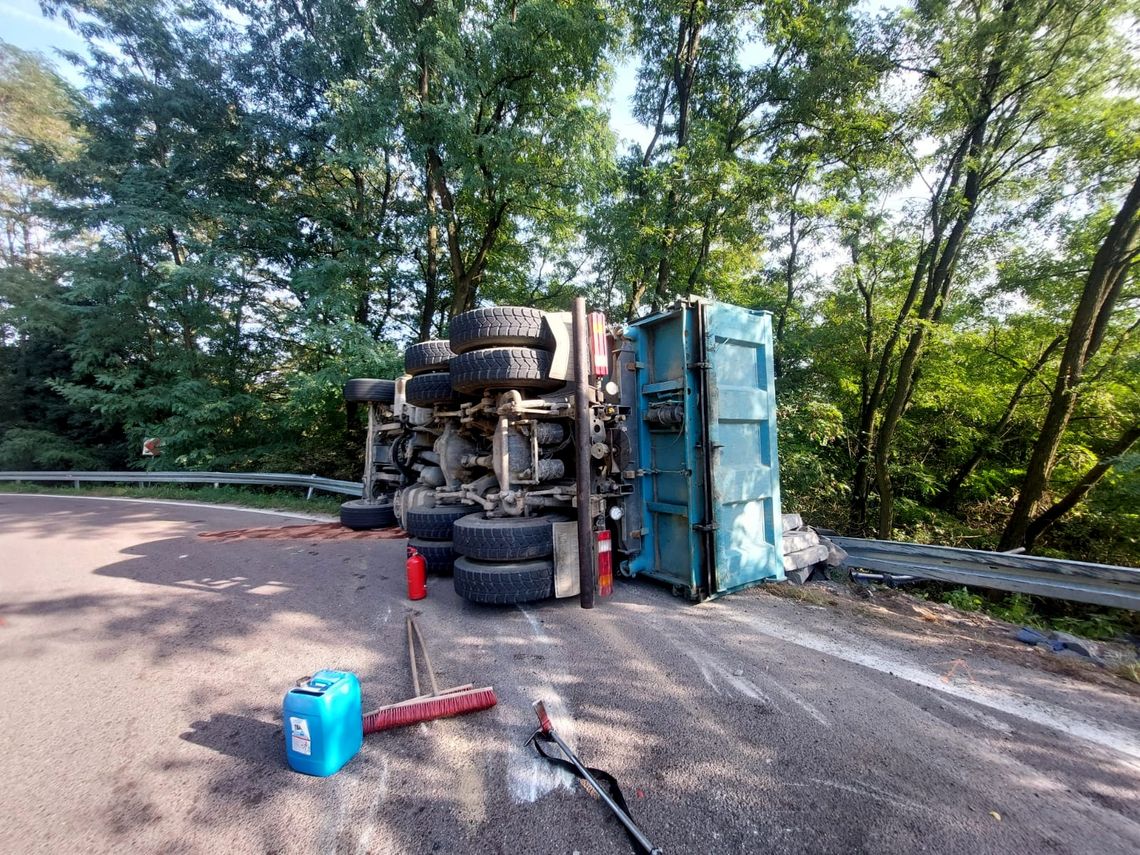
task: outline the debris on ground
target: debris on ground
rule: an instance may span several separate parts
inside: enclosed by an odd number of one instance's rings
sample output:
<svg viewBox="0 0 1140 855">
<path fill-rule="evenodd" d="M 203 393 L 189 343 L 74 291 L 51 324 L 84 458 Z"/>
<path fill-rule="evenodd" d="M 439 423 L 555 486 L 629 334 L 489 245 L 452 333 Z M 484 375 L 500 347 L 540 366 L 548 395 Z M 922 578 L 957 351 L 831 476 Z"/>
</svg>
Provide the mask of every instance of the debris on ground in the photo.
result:
<svg viewBox="0 0 1140 855">
<path fill-rule="evenodd" d="M 783 561 L 785 573 L 789 580 L 798 584 L 804 584 L 820 571 L 829 566 L 839 566 L 847 557 L 846 553 L 813 528 L 804 524 L 799 514 L 783 514 L 782 518 L 783 530 Z"/>
<path fill-rule="evenodd" d="M 338 522 L 305 525 L 283 526 L 240 529 L 198 533 L 199 538 L 228 542 L 247 539 L 270 540 L 322 540 L 402 539 L 407 536 L 401 529 L 355 530 L 344 527 Z"/>
<path fill-rule="evenodd" d="M 1015 635 L 1018 641 L 1034 646 L 1039 644 L 1057 653 L 1068 651 L 1075 653 L 1101 665 L 1105 664 L 1102 654 L 1102 648 L 1094 642 L 1062 631 L 1053 631 L 1047 636 L 1041 632 L 1030 627 L 1022 627 Z"/>
<path fill-rule="evenodd" d="M 976 653 L 982 651 L 997 659 L 1080 680 L 1140 699 L 1140 645 L 1127 640 L 1091 642 L 1078 636 L 1071 636 L 1104 661 L 1097 660 L 1067 648 L 1055 655 L 1047 644 L 1030 645 L 1018 639 L 1019 626 L 982 612 L 964 612 L 948 604 L 933 601 L 898 588 L 852 583 L 847 574 L 833 572 L 830 577 L 817 572 L 811 585 L 766 585 L 756 589 L 756 595 L 777 597 L 793 601 L 810 608 L 828 608 L 858 620 L 862 626 L 869 620 L 881 624 L 891 632 L 906 630 L 932 639 L 944 637 L 967 642 Z M 1052 641 L 1066 640 L 1059 631 L 1050 638 L 1047 630 L 1045 637 Z"/>
</svg>

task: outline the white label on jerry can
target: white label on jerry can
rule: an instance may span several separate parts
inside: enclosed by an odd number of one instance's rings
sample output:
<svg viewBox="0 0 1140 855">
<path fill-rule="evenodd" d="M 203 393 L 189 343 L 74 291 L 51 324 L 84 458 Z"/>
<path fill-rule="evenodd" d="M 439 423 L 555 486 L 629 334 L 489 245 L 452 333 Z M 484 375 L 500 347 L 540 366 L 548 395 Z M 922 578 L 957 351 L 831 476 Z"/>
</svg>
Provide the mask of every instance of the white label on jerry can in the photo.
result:
<svg viewBox="0 0 1140 855">
<path fill-rule="evenodd" d="M 306 755 L 311 755 L 311 740 L 307 721 L 303 718 L 297 717 L 289 717 L 292 750 L 298 753 Z"/>
</svg>

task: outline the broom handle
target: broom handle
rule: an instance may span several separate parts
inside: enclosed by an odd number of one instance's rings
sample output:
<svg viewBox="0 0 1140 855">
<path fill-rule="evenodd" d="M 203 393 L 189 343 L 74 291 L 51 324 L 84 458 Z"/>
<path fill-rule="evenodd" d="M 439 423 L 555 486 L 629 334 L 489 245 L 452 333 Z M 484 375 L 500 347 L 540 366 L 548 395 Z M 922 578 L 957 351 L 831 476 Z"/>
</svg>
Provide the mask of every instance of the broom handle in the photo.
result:
<svg viewBox="0 0 1140 855">
<path fill-rule="evenodd" d="M 437 696 L 440 694 L 427 646 L 417 624 L 409 614 L 409 625 L 414 631 L 419 642 L 432 688 L 432 695 Z M 419 687 L 417 683 L 416 690 L 419 695 Z"/>
<path fill-rule="evenodd" d="M 406 620 L 408 643 L 411 671 L 413 681 L 415 696 L 419 696 L 422 694 L 417 670 L 417 666 L 413 636 L 413 628 L 414 624 L 411 615 L 408 615 Z"/>
</svg>

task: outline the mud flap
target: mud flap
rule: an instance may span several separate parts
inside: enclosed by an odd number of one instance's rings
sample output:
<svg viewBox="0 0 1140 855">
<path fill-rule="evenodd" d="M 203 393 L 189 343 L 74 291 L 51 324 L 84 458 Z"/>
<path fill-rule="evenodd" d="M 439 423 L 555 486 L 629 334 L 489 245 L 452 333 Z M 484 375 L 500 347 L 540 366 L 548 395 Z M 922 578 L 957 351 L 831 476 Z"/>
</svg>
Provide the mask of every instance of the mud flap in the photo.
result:
<svg viewBox="0 0 1140 855">
<path fill-rule="evenodd" d="M 580 591 L 580 578 L 578 560 L 577 525 L 576 521 L 557 522 L 552 525 L 555 596 L 559 598 L 579 595 Z"/>
</svg>

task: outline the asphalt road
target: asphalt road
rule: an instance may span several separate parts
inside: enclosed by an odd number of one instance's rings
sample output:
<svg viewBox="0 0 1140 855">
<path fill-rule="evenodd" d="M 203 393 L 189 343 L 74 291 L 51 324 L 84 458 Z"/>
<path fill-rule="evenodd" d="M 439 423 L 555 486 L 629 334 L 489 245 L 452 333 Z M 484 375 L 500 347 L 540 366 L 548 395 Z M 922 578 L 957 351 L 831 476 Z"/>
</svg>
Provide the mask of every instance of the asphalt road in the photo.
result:
<svg viewBox="0 0 1140 855">
<path fill-rule="evenodd" d="M 558 729 L 588 763 L 616 775 L 644 832 L 667 853 L 763 852 L 1134 853 L 1140 850 L 1140 704 L 1125 695 L 986 659 L 949 636 L 931 641 L 880 624 L 860 626 L 822 610 L 752 592 L 696 607 L 646 583 L 626 583 L 591 613 L 568 601 L 504 609 L 477 608 L 456 598 L 447 579 L 431 580 L 428 599 L 412 605 L 404 598 L 403 540 L 209 540 L 196 535 L 211 530 L 298 524 L 297 519 L 200 507 L 5 495 L 0 497 L 0 852 L 601 853 L 631 851 L 616 822 L 575 780 L 546 766 L 524 743 L 536 724 L 529 703 L 543 697 Z M 403 617 L 414 607 L 443 683 L 493 683 L 500 703 L 491 711 L 375 735 L 343 772 L 324 780 L 294 774 L 284 762 L 280 698 L 297 677 L 324 666 L 356 671 L 373 706 L 411 696 Z"/>
</svg>

